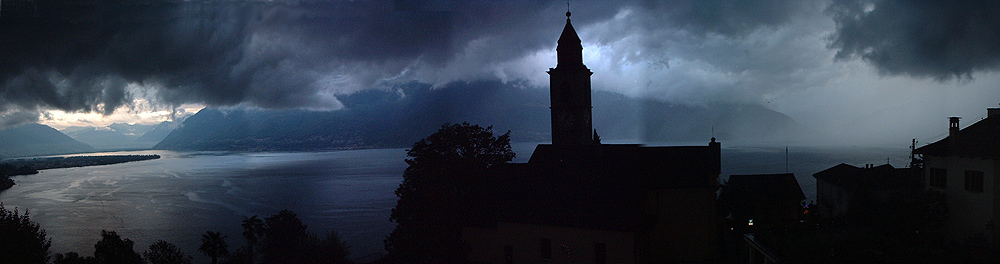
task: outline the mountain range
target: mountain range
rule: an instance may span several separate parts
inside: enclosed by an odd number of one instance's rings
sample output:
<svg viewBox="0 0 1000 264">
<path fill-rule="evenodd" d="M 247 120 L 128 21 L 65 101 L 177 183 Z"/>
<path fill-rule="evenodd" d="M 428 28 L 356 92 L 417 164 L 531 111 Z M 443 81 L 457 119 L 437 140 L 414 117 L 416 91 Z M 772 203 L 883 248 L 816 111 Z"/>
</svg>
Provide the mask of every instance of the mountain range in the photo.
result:
<svg viewBox="0 0 1000 264">
<path fill-rule="evenodd" d="M 411 84 L 384 90 L 368 90 L 338 98 L 346 108 L 334 111 L 232 109 L 207 108 L 190 117 L 156 145 L 153 149 L 191 150 L 288 151 L 399 147 L 406 147 L 437 130 L 442 124 L 466 122 L 494 127 L 495 132 L 502 133 L 509 130 L 513 141 L 544 142 L 550 139 L 549 95 L 547 90 L 527 87 L 516 83 L 500 83 L 493 80 L 468 83 L 455 83 L 438 89 L 424 84 Z M 609 92 L 593 92 L 593 126 L 604 139 L 634 142 L 707 142 L 713 136 L 725 141 L 747 144 L 763 144 L 779 142 L 800 142 L 816 132 L 799 124 L 784 114 L 754 104 L 719 104 L 700 106 L 667 103 L 654 100 L 633 98 Z"/>
<path fill-rule="evenodd" d="M 44 125 L 31 123 L 17 126 L 0 129 L 0 158 L 61 154 L 72 153 L 92 152 L 96 150 L 91 146 L 76 140 L 51 127 Z"/>
<path fill-rule="evenodd" d="M 100 150 L 139 149 L 256 151 L 302 151 L 371 148 L 406 147 L 437 130 L 442 124 L 466 122 L 494 127 L 496 133 L 510 132 L 514 142 L 546 142 L 550 140 L 549 91 L 514 83 L 482 81 L 469 83 L 457 83 L 438 88 L 416 83 L 383 90 L 368 90 L 338 97 L 345 108 L 333 111 L 239 109 L 205 108 L 182 122 L 165 122 L 153 125 L 115 123 L 106 127 L 68 127 L 61 132 L 45 125 L 28 124 L 0 130 L 0 158 L 87 152 Z M 696 144 L 707 143 L 712 136 L 731 145 L 746 144 L 784 144 L 802 142 L 821 133 L 799 124 L 787 116 L 759 105 L 747 104 L 722 104 L 702 105 L 672 104 L 654 100 L 634 98 L 610 92 L 594 91 L 593 96 L 593 125 L 605 142 Z"/>
<path fill-rule="evenodd" d="M 60 130 L 65 134 L 79 141 L 90 145 L 99 150 L 148 149 L 160 141 L 176 128 L 177 123 L 169 121 L 165 121 L 158 124 L 151 125 L 118 123 L 114 123 L 105 127 L 73 126 Z"/>
</svg>

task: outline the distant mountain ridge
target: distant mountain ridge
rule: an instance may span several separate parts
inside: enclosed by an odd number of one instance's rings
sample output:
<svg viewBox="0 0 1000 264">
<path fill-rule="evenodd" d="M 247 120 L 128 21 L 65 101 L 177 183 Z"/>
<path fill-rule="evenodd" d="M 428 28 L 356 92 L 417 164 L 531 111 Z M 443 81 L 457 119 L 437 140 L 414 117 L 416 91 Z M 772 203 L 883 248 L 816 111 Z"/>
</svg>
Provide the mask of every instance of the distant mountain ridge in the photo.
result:
<svg viewBox="0 0 1000 264">
<path fill-rule="evenodd" d="M 153 148 L 176 150 L 205 150 L 284 151 L 368 148 L 406 147 L 437 130 L 442 124 L 465 122 L 487 126 L 492 125 L 499 134 L 510 130 L 513 141 L 548 141 L 550 137 L 550 119 L 548 90 L 522 87 L 517 84 L 482 81 L 470 83 L 459 83 L 436 89 L 420 84 L 411 84 L 392 90 L 369 90 L 338 98 L 346 106 L 343 110 L 324 112 L 300 110 L 226 110 L 206 108 L 189 118 Z M 673 105 L 659 101 L 631 98 L 617 94 L 599 91 L 593 94 L 594 127 L 604 139 L 632 139 L 650 142 L 708 142 L 713 135 L 721 140 L 744 142 L 772 142 L 801 140 L 801 135 L 815 133 L 785 115 L 758 105 L 724 104 L 704 106 Z"/>
<path fill-rule="evenodd" d="M 91 146 L 73 139 L 59 131 L 49 126 L 34 123 L 30 123 L 4 129 L 0 129 L 0 158 L 63 154 L 72 153 L 91 152 L 96 150 Z"/>
<path fill-rule="evenodd" d="M 165 121 L 158 124 L 151 125 L 118 123 L 114 123 L 105 127 L 69 127 L 62 130 L 63 133 L 77 140 L 88 144 L 97 149 L 106 150 L 129 149 L 146 149 L 151 147 L 167 136 L 176 126 L 175 122 Z"/>
</svg>

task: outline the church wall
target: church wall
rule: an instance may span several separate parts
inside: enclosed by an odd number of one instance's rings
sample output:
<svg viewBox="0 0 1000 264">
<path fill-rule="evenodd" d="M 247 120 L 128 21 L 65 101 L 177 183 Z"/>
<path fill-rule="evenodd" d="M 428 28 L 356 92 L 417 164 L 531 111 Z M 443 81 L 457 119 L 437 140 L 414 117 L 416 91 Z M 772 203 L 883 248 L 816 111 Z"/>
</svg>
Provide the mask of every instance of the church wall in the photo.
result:
<svg viewBox="0 0 1000 264">
<path fill-rule="evenodd" d="M 653 209 L 647 213 L 655 216 L 655 224 L 648 235 L 649 239 L 648 251 L 650 263 L 665 263 L 702 261 L 716 259 L 718 255 L 718 223 L 715 190 L 710 188 L 688 188 L 686 189 L 677 189 L 650 191 L 649 195 Z"/>
<path fill-rule="evenodd" d="M 467 260 L 478 263 L 506 263 L 505 247 L 510 245 L 512 254 L 512 263 L 595 263 L 595 243 L 604 244 L 605 249 L 606 263 L 635 263 L 636 236 L 633 232 L 599 230 L 580 228 L 519 223 L 499 223 L 496 228 L 471 227 L 463 229 L 463 238 L 470 244 L 471 250 Z M 550 241 L 550 255 L 547 259 L 542 253 L 542 242 L 544 238 Z"/>
</svg>

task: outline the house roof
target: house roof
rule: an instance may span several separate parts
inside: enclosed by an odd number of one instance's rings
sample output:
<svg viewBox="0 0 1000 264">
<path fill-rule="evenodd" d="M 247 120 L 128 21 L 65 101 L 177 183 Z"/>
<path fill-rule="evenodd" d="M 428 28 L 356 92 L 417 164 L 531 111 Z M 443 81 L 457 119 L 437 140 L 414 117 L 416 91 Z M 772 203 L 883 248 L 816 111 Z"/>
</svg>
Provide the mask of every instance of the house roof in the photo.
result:
<svg viewBox="0 0 1000 264">
<path fill-rule="evenodd" d="M 957 156 L 968 157 L 989 158 L 993 159 L 1000 158 L 1000 116 L 990 116 L 966 128 L 959 131 L 954 135 L 925 146 L 916 149 L 914 153 L 935 156 Z"/>
<path fill-rule="evenodd" d="M 637 231 L 646 228 L 652 219 L 647 219 L 643 211 L 647 190 L 685 188 L 715 188 L 719 169 L 719 150 L 717 142 L 714 146 L 686 147 L 646 147 L 638 145 L 614 145 L 610 144 L 579 146 L 538 145 L 528 163 L 507 164 L 497 169 L 485 189 L 490 191 L 484 194 L 489 210 L 485 215 L 487 221 L 516 222 L 610 230 Z"/>
<path fill-rule="evenodd" d="M 912 189 L 920 189 L 920 184 L 921 176 L 909 168 L 894 168 L 890 164 L 886 164 L 869 168 L 861 168 L 842 163 L 835 166 L 817 173 L 812 176 L 818 180 L 826 182 L 848 190 L 875 190 Z"/>
<path fill-rule="evenodd" d="M 793 173 L 785 173 L 783 174 L 765 174 L 743 175 L 731 175 L 727 184 L 727 189 L 733 190 L 740 199 L 754 202 L 769 201 L 785 201 L 789 200 L 800 201 L 806 199 Z"/>
</svg>

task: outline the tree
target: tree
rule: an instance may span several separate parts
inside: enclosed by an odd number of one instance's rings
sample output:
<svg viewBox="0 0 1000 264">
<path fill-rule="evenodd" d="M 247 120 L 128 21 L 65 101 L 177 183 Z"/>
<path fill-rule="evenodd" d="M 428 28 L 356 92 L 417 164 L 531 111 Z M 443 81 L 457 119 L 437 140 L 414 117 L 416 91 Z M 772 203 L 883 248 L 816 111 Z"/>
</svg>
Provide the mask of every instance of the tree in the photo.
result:
<svg viewBox="0 0 1000 264">
<path fill-rule="evenodd" d="M 264 239 L 261 244 L 262 263 L 302 263 L 304 259 L 309 237 L 306 231 L 307 226 L 303 224 L 294 212 L 287 210 L 283 210 L 265 219 L 264 235 Z"/>
<path fill-rule="evenodd" d="M 347 258 L 349 254 L 348 247 L 339 237 L 336 231 L 330 231 L 324 239 L 321 240 L 314 236 L 310 236 L 310 247 L 308 259 L 313 263 L 333 263 L 337 264 L 342 263 L 351 263 Z"/>
<path fill-rule="evenodd" d="M 133 250 L 134 242 L 129 239 L 123 239 L 114 231 L 101 230 L 102 239 L 95 244 L 94 258 L 98 264 L 142 264 L 143 261 L 140 255 Z"/>
<path fill-rule="evenodd" d="M 225 241 L 226 236 L 225 236 L 218 232 L 206 231 L 206 233 L 202 235 L 202 243 L 198 250 L 198 251 L 211 258 L 213 264 L 217 263 L 219 257 L 225 256 L 228 253 L 227 248 L 228 246 Z"/>
<path fill-rule="evenodd" d="M 28 212 L 20 215 L 16 208 L 12 211 L 5 209 L 2 203 L 0 203 L 0 262 L 7 263 L 47 263 L 50 257 L 50 253 L 51 239 L 47 238 L 45 230 L 40 228 L 39 224 L 31 221 Z"/>
<path fill-rule="evenodd" d="M 81 257 L 78 253 L 74 252 L 68 252 L 64 254 L 59 253 L 55 254 L 54 261 L 53 259 L 53 264 L 93 264 L 97 261 L 92 257 Z"/>
<path fill-rule="evenodd" d="M 259 240 L 264 234 L 264 222 L 256 215 L 244 219 L 241 225 L 244 229 L 243 236 L 247 241 L 247 251 L 249 263 L 252 264 L 254 261 L 253 253 L 255 249 L 254 245 L 255 246 Z"/>
<path fill-rule="evenodd" d="M 177 246 L 171 243 L 162 240 L 158 240 L 150 245 L 148 250 L 142 254 L 145 260 L 150 264 L 192 264 L 192 258 L 183 254 Z"/>
<path fill-rule="evenodd" d="M 397 226 L 385 241 L 388 261 L 414 263 L 453 263 L 463 261 L 468 248 L 461 240 L 461 228 L 469 219 L 468 208 L 474 208 L 472 192 L 485 174 L 493 167 L 511 161 L 515 155 L 510 146 L 510 131 L 500 136 L 493 136 L 492 127 L 482 127 L 463 123 L 459 124 L 445 124 L 435 133 L 415 143 L 407 152 L 409 158 L 405 160 L 409 166 L 404 172 L 404 179 L 395 193 L 399 198 L 390 218 Z"/>
</svg>

